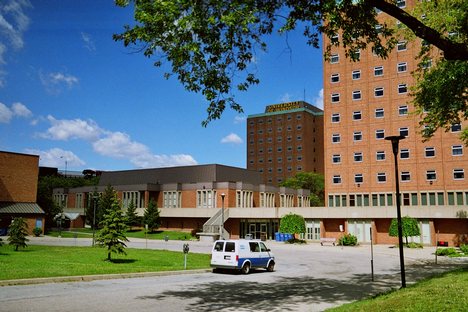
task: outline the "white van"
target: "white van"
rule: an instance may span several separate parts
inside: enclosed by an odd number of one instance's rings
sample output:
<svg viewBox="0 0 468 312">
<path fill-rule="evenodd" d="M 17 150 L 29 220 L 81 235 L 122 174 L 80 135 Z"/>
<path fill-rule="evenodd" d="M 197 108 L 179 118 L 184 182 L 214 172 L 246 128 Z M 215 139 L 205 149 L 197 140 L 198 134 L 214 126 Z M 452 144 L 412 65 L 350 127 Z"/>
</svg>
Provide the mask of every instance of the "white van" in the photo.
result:
<svg viewBox="0 0 468 312">
<path fill-rule="evenodd" d="M 248 274 L 251 269 L 264 268 L 271 273 L 274 270 L 275 260 L 273 253 L 266 246 L 263 241 L 240 239 L 242 240 L 218 240 L 214 243 L 211 256 L 211 267 L 213 267 L 213 271 L 220 269 L 232 269 L 239 270 L 244 274 Z"/>
</svg>

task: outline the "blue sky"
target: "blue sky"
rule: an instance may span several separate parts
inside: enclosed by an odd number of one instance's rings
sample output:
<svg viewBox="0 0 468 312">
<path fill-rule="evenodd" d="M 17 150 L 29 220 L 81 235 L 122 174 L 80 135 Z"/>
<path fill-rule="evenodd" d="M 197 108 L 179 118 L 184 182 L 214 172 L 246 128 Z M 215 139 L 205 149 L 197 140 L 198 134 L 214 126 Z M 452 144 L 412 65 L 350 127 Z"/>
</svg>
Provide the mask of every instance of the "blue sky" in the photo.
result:
<svg viewBox="0 0 468 312">
<path fill-rule="evenodd" d="M 40 165 L 76 171 L 86 169 L 115 170 L 215 163 L 246 168 L 246 119 L 247 115 L 263 113 L 266 105 L 303 99 L 322 108 L 322 51 L 307 46 L 300 33 L 270 37 L 268 53 L 259 52 L 255 57 L 255 66 L 261 83 L 248 91 L 236 94 L 236 98 L 243 106 L 245 113 L 241 115 L 227 109 L 221 119 L 210 123 L 205 129 L 200 123 L 206 118 L 207 104 L 201 95 L 185 91 L 176 78 L 163 79 L 164 69 L 154 67 L 151 60 L 112 40 L 112 34 L 122 32 L 124 24 L 134 24 L 132 8 L 119 8 L 111 1 L 81 0 L 0 0 L 0 150 L 40 155 Z"/>
</svg>

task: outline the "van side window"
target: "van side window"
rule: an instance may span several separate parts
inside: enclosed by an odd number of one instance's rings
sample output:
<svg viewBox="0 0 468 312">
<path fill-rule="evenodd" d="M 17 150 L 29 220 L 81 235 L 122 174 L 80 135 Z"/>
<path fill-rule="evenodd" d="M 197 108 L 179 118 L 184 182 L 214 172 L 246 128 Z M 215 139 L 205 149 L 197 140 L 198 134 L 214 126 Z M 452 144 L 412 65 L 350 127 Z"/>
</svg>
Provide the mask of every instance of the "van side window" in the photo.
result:
<svg viewBox="0 0 468 312">
<path fill-rule="evenodd" d="M 268 251 L 267 248 L 264 243 L 260 242 L 261 251 L 264 252 Z"/>
<path fill-rule="evenodd" d="M 250 251 L 253 252 L 260 252 L 260 249 L 258 243 L 254 242 L 249 242 L 250 247 Z"/>
<path fill-rule="evenodd" d="M 226 242 L 225 248 L 225 252 L 235 252 L 235 243 L 233 242 Z"/>
<path fill-rule="evenodd" d="M 214 245 L 214 250 L 217 251 L 223 251 L 224 242 L 216 242 L 215 247 Z"/>
</svg>

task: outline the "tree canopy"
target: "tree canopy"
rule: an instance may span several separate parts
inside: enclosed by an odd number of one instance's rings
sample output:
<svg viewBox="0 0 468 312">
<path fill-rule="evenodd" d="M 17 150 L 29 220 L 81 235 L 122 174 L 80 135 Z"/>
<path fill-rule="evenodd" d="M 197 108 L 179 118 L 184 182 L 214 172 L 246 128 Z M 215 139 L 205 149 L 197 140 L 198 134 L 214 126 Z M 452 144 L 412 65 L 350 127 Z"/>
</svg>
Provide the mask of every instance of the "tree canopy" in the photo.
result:
<svg viewBox="0 0 468 312">
<path fill-rule="evenodd" d="M 305 233 L 306 231 L 305 220 L 303 216 L 291 213 L 289 213 L 281 218 L 280 225 L 280 232 L 285 233 L 296 234 Z"/>
<path fill-rule="evenodd" d="M 321 174 L 310 172 L 299 172 L 294 176 L 285 180 L 279 185 L 282 186 L 287 187 L 295 189 L 308 189 L 311 193 L 309 197 L 311 206 L 324 206 L 324 176 Z"/>
<path fill-rule="evenodd" d="M 466 43 L 466 0 L 454 0 L 456 9 L 460 11 L 453 23 L 462 26 L 457 29 L 463 38 L 457 40 L 447 34 L 447 29 L 428 23 L 418 15 L 412 14 L 400 8 L 395 1 L 381 0 L 353 0 L 269 1 L 257 0 L 241 1 L 221 0 L 199 1 L 175 0 L 116 0 L 116 5 L 124 7 L 133 4 L 136 24 L 132 26 L 126 25 L 122 33 L 114 35 L 114 40 L 123 42 L 124 46 L 135 46 L 146 56 L 155 58 L 154 65 L 160 67 L 165 61 L 171 65 L 171 71 L 164 74 L 167 79 L 174 74 L 187 90 L 203 94 L 208 103 L 207 118 L 201 124 L 205 126 L 212 120 L 220 118 L 226 107 L 242 113 L 242 105 L 235 100 L 236 91 L 245 91 L 251 86 L 259 83 L 254 64 L 257 51 L 267 51 L 266 36 L 293 31 L 302 31 L 307 43 L 315 48 L 319 47 L 321 32 L 330 38 L 330 44 L 324 51 L 327 59 L 333 46 L 343 46 L 346 50 L 346 55 L 352 59 L 357 60 L 357 50 L 369 48 L 380 57 L 386 58 L 397 42 L 397 33 L 393 25 L 385 23 L 379 24 L 377 10 L 382 11 L 402 22 L 418 37 L 423 39 L 443 52 L 443 59 L 449 61 L 461 61 L 466 63 L 468 59 L 468 47 Z M 449 3 L 453 0 L 441 0 L 436 3 Z M 339 40 L 334 36 L 339 30 L 341 35 Z"/>
<path fill-rule="evenodd" d="M 413 218 L 408 216 L 405 216 L 401 218 L 402 228 L 402 236 L 405 237 L 406 245 L 408 245 L 408 237 L 415 236 L 419 236 L 420 234 L 420 230 L 419 225 L 417 220 Z M 398 221 L 395 217 L 395 219 L 393 219 L 389 228 L 389 235 L 393 237 L 398 237 Z"/>
</svg>

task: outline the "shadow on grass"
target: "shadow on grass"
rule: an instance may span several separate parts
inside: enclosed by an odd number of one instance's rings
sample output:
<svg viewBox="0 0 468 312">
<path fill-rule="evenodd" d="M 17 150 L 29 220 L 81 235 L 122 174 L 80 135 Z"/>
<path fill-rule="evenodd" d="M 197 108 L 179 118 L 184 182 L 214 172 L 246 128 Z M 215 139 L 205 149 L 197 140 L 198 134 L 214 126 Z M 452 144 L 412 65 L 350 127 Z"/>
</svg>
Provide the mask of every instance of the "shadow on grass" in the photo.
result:
<svg viewBox="0 0 468 312">
<path fill-rule="evenodd" d="M 138 260 L 134 259 L 110 259 L 112 260 L 105 259 L 105 261 L 108 261 L 112 263 L 119 264 L 123 264 L 134 263 Z"/>
<path fill-rule="evenodd" d="M 152 295 L 136 297 L 141 300 L 152 300 L 156 302 L 162 300 L 184 300 L 193 304 L 184 307 L 186 311 L 206 311 L 225 310 L 260 311 L 297 311 L 300 303 L 300 310 L 309 311 L 317 310 L 319 304 L 326 304 L 330 306 L 372 297 L 400 288 L 399 267 L 394 270 L 386 274 L 375 274 L 375 282 L 371 281 L 370 274 L 350 274 L 343 278 L 336 278 L 332 275 L 328 278 L 318 278 L 311 276 L 287 277 L 281 276 L 268 283 L 261 283 L 253 281 L 235 280 L 230 275 L 226 275 L 226 281 L 213 282 L 198 284 L 179 290 L 170 290 Z M 414 265 L 407 269 L 407 281 L 411 283 L 458 268 L 466 267 L 466 263 L 446 264 L 435 265 L 434 263 L 427 262 Z"/>
</svg>

